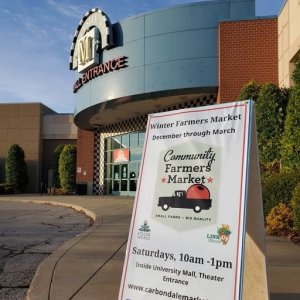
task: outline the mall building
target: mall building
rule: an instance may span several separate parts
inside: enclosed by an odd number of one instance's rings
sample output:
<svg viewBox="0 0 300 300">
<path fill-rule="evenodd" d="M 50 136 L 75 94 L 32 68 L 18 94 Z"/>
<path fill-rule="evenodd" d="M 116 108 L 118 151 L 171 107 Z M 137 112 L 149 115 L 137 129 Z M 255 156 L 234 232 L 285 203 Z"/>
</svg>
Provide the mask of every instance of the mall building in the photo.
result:
<svg viewBox="0 0 300 300">
<path fill-rule="evenodd" d="M 212 105 L 236 100 L 243 85 L 252 80 L 262 83 L 268 82 L 287 87 L 292 86 L 291 77 L 295 58 L 300 49 L 300 1 L 287 0 L 278 16 L 255 17 L 255 0 L 215 0 L 174 6 L 141 14 L 113 24 L 104 12 L 96 8 L 90 10 L 81 19 L 75 31 L 70 53 L 69 68 L 74 74 L 74 82 L 73 89 L 75 100 L 74 122 L 77 128 L 77 185 L 87 185 L 87 194 L 135 195 L 148 114 L 185 108 Z"/>
<path fill-rule="evenodd" d="M 59 114 L 41 103 L 21 103 L 5 104 L 0 104 L 0 184 L 5 181 L 4 171 L 5 165 L 5 159 L 10 146 L 14 144 L 18 144 L 24 149 L 29 180 L 29 184 L 26 191 L 29 192 L 39 192 L 42 181 L 45 187 L 51 185 L 52 166 L 54 155 L 54 151 L 57 146 L 61 144 L 76 144 L 77 138 L 77 129 L 74 123 L 72 114 Z"/>
</svg>

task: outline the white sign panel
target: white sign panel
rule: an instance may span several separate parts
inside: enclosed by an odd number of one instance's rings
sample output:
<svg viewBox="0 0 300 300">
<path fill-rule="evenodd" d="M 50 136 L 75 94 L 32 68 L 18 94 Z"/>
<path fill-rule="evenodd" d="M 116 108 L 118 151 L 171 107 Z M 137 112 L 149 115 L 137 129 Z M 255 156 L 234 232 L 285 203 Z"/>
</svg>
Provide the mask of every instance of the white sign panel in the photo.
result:
<svg viewBox="0 0 300 300">
<path fill-rule="evenodd" d="M 214 300 L 219 299 L 225 300 L 240 299 L 242 290 L 243 248 L 245 233 L 245 213 L 249 148 L 252 102 L 245 101 L 155 114 L 149 116 L 139 181 L 132 218 L 119 296 L 119 300 L 158 299 Z"/>
</svg>

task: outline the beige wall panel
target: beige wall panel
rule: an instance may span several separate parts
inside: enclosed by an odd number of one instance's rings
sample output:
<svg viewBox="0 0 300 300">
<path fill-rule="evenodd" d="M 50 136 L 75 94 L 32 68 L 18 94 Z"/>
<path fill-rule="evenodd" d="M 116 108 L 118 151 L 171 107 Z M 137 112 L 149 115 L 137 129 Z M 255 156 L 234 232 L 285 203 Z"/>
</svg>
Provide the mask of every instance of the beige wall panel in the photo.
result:
<svg viewBox="0 0 300 300">
<path fill-rule="evenodd" d="M 300 35 L 300 2 L 298 1 L 289 1 L 289 16 L 290 36 L 290 46 L 297 40 Z"/>
<path fill-rule="evenodd" d="M 4 104 L 0 104 L 0 117 L 4 117 L 3 116 L 7 117 L 9 113 L 9 106 Z"/>
<path fill-rule="evenodd" d="M 16 116 L 21 116 L 22 114 L 22 104 L 14 104 L 10 106 L 9 107 L 8 115 L 11 117 Z"/>
<path fill-rule="evenodd" d="M 0 142 L 0 159 L 3 157 L 5 157 L 9 148 L 8 144 L 3 142 Z"/>
<path fill-rule="evenodd" d="M 288 24 L 288 5 L 285 5 L 282 10 L 278 18 L 278 57 L 279 61 L 278 66 L 278 71 L 279 85 L 282 86 L 287 86 L 287 84 L 284 72 L 284 49 L 288 46 L 284 45 L 284 29 Z"/>
<path fill-rule="evenodd" d="M 0 128 L 5 129 L 3 128 L 8 128 L 8 117 L 6 116 L 0 116 Z M 1 110 L 1 105 L 0 107 L 0 112 Z"/>
<path fill-rule="evenodd" d="M 33 104 L 30 104 L 22 105 L 22 115 L 25 116 L 36 116 L 40 114 L 40 109 L 41 111 L 40 104 L 35 103 L 37 104 L 31 103 Z"/>
<path fill-rule="evenodd" d="M 3 128 L 0 127 L 0 139 L 1 143 L 5 143 L 3 142 L 7 140 L 7 129 Z"/>
<path fill-rule="evenodd" d="M 290 75 L 286 75 L 284 78 L 284 82 L 283 87 L 290 87 L 291 85 L 291 80 L 289 76 Z"/>
<path fill-rule="evenodd" d="M 287 86 L 288 87 L 290 83 L 289 81 L 290 75 L 290 62 L 288 56 L 289 55 L 284 55 L 283 60 L 283 68 L 284 78 L 285 86 Z"/>
<path fill-rule="evenodd" d="M 291 64 L 296 54 L 299 50 L 300 46 L 300 0 L 287 0 L 278 18 L 278 27 L 279 37 L 278 41 L 279 47 L 278 49 L 279 53 L 279 62 L 281 58 L 283 58 L 279 65 L 279 79 L 280 86 L 290 87 L 292 84 L 291 76 L 292 76 L 293 67 Z"/>
<path fill-rule="evenodd" d="M 283 55 L 287 55 L 286 54 L 289 49 L 289 24 L 287 24 L 287 25 L 283 27 Z"/>
<path fill-rule="evenodd" d="M 30 141 L 39 142 L 40 138 L 40 135 L 38 130 L 34 130 L 30 128 L 21 128 L 20 133 L 20 137 L 21 141 Z"/>
<path fill-rule="evenodd" d="M 26 156 L 29 155 L 30 155 L 31 159 L 33 157 L 37 157 L 39 152 L 39 144 L 32 141 L 20 141 L 19 145 L 24 149 Z"/>
<path fill-rule="evenodd" d="M 20 128 L 9 128 L 7 132 L 8 136 L 7 137 L 7 141 L 10 142 L 14 141 L 14 143 L 18 143 L 18 140 L 19 142 L 21 136 L 21 132 Z"/>
<path fill-rule="evenodd" d="M 278 36 L 278 55 L 279 59 L 281 59 L 283 55 L 283 32 L 281 31 Z"/>
<path fill-rule="evenodd" d="M 40 118 L 38 117 L 25 117 L 25 115 L 22 119 L 22 126 L 23 128 L 30 129 L 30 128 L 39 130 L 40 126 Z"/>
<path fill-rule="evenodd" d="M 283 27 L 288 23 L 289 17 L 289 10 L 288 5 L 285 5 L 282 9 L 279 16 L 278 17 L 278 28 L 282 28 Z M 280 33 L 280 30 L 279 31 Z"/>
<path fill-rule="evenodd" d="M 22 125 L 22 120 L 21 116 L 11 116 L 10 118 L 9 116 L 8 124 L 8 128 L 11 129 L 16 129 L 21 127 Z"/>
<path fill-rule="evenodd" d="M 297 39 L 291 46 L 289 50 L 289 55 L 290 61 L 293 61 L 296 57 L 296 56 L 300 49 L 300 33 Z"/>
</svg>

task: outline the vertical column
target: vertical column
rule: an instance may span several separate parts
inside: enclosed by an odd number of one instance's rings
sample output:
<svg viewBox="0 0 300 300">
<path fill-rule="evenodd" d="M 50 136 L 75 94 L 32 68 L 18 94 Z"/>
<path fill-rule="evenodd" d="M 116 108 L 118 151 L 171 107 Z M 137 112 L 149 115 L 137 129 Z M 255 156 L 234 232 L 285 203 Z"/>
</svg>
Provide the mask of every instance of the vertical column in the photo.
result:
<svg viewBox="0 0 300 300">
<path fill-rule="evenodd" d="M 97 128 L 94 132 L 94 160 L 93 165 L 94 163 L 93 178 L 93 194 L 96 195 L 100 195 L 100 151 L 101 151 L 100 146 L 100 130 L 98 129 Z"/>
</svg>

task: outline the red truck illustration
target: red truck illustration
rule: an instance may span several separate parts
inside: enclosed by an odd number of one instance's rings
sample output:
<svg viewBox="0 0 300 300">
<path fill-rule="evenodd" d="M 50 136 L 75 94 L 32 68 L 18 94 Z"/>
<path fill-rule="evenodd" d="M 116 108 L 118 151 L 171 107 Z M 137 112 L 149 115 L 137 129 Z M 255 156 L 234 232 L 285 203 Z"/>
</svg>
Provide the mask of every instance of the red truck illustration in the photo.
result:
<svg viewBox="0 0 300 300">
<path fill-rule="evenodd" d="M 202 210 L 208 210 L 211 206 L 210 192 L 208 188 L 202 184 L 195 184 L 190 186 L 187 191 L 183 190 L 178 190 L 174 192 L 173 196 L 169 197 L 159 197 L 158 205 L 166 212 L 170 207 L 174 208 L 178 208 L 193 209 L 195 213 L 199 213 Z"/>
</svg>

